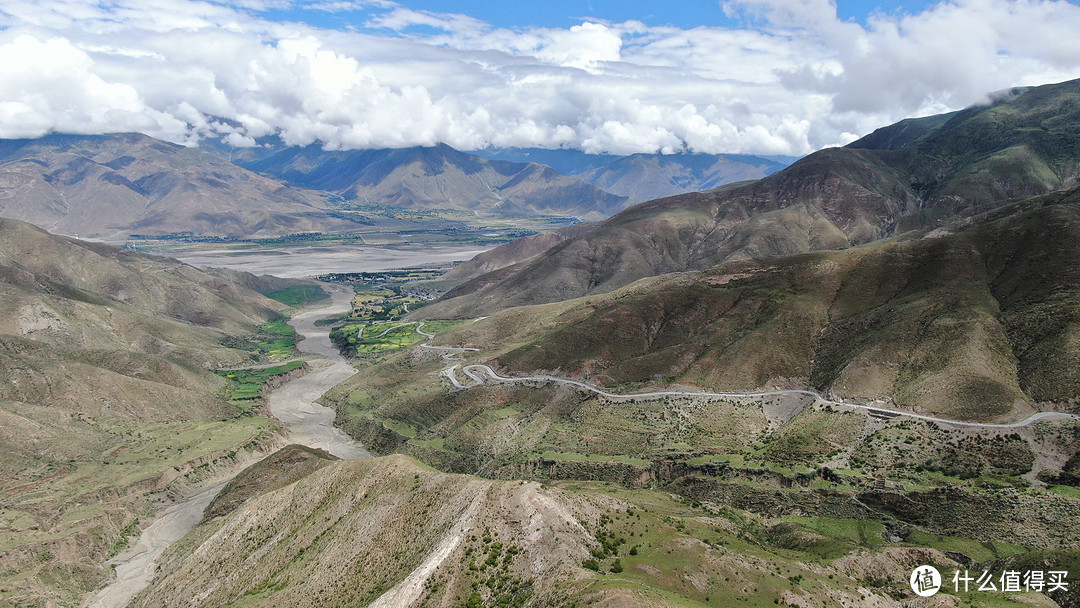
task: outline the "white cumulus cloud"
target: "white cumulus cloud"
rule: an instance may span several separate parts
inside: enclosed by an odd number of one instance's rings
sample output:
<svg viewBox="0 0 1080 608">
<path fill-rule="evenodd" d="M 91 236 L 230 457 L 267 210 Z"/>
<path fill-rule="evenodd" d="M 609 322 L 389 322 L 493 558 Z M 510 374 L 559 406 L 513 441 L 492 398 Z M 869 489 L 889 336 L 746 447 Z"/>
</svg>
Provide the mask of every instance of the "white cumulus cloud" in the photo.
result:
<svg viewBox="0 0 1080 608">
<path fill-rule="evenodd" d="M 1 0 L 0 5 L 0 137 L 35 137 L 51 132 L 94 133 L 136 131 L 186 144 L 211 136 L 237 146 L 253 146 L 257 138 L 275 133 L 291 145 L 318 143 L 332 149 L 448 144 L 463 149 L 503 146 L 573 147 L 593 152 L 709 152 L 799 154 L 845 142 L 901 118 L 955 109 L 983 100 L 989 91 L 1080 78 L 1080 6 L 1064 0 L 956 0 L 939 3 L 917 14 L 873 15 L 865 25 L 839 19 L 832 0 L 730 0 L 723 9 L 745 25 L 737 27 L 651 27 L 639 22 L 583 22 L 568 28 L 497 28 L 469 15 L 412 10 L 390 0 L 332 0 L 304 3 L 287 0 L 202 1 L 196 0 Z M 354 23 L 334 30 L 267 18 L 267 12 L 299 9 L 355 17 Z"/>
</svg>

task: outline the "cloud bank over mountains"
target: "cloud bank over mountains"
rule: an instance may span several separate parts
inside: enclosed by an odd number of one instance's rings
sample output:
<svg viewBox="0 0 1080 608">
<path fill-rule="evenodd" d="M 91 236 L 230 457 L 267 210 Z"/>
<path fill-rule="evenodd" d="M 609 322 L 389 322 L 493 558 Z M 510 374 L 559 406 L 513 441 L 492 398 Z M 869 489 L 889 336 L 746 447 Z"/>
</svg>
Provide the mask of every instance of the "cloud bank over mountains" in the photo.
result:
<svg viewBox="0 0 1080 608">
<path fill-rule="evenodd" d="M 569 28 L 499 28 L 467 15 L 418 11 L 388 0 L 293 3 L 286 0 L 247 0 L 225 3 L 177 0 L 2 0 L 0 12 L 0 138 L 37 137 L 51 132 L 92 133 L 135 131 L 189 145 L 209 136 L 240 146 L 255 144 L 255 138 L 277 133 L 288 144 L 318 143 L 332 149 L 448 144 L 465 151 L 490 146 L 566 147 L 613 153 L 693 151 L 711 153 L 799 154 L 842 143 L 903 117 L 936 113 L 984 101 L 987 90 L 1080 78 L 1080 6 L 1063 0 L 959 0 L 935 5 L 917 14 L 877 14 L 862 23 L 840 20 L 831 0 L 733 0 L 722 5 L 739 26 L 684 29 L 633 22 L 584 22 Z M 284 11 L 333 12 L 356 20 L 351 27 L 328 29 L 279 17 Z"/>
</svg>

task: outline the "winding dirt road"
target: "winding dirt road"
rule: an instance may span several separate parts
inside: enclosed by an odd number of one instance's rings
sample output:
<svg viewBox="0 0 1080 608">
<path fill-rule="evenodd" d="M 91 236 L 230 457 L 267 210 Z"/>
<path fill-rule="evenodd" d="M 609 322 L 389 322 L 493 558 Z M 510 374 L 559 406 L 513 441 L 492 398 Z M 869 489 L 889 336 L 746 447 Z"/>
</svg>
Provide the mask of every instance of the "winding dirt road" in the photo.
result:
<svg viewBox="0 0 1080 608">
<path fill-rule="evenodd" d="M 297 345 L 302 353 L 320 356 L 309 360 L 310 373 L 283 385 L 271 393 L 269 401 L 270 412 L 285 425 L 287 441 L 325 450 L 343 459 L 371 458 L 371 454 L 358 443 L 333 425 L 334 411 L 314 402 L 327 391 L 352 376 L 357 371 L 343 359 L 330 341 L 328 330 L 314 326 L 317 320 L 342 314 L 351 308 L 352 291 L 337 285 L 325 285 L 332 296 L 330 304 L 295 315 L 290 323 L 303 338 Z M 89 596 L 81 605 L 85 608 L 124 608 L 130 600 L 150 583 L 158 568 L 158 560 L 168 547 L 175 543 L 200 522 L 205 508 L 240 469 L 228 476 L 217 479 L 212 486 L 187 499 L 170 506 L 144 531 L 133 547 L 108 562 L 115 567 L 116 578 L 110 584 Z"/>
<path fill-rule="evenodd" d="M 551 382 L 571 385 L 616 401 L 670 397 L 711 398 L 754 398 L 787 395 L 801 395 L 811 397 L 825 404 L 862 410 L 886 417 L 903 417 L 959 427 L 987 429 L 1013 429 L 1027 426 L 1041 420 L 1059 419 L 1068 420 L 1080 420 L 1080 415 L 1061 412 L 1040 412 L 1018 422 L 997 424 L 960 421 L 923 415 L 876 406 L 871 406 L 829 399 L 813 391 L 795 389 L 760 392 L 728 392 L 724 393 L 673 391 L 664 391 L 620 394 L 608 392 L 587 382 L 548 375 L 502 377 L 488 365 L 474 364 L 461 367 L 459 362 L 439 372 L 446 377 L 455 389 L 464 389 L 483 384 L 488 380 L 502 383 L 525 382 Z M 448 361 L 461 361 L 460 353 L 468 351 L 477 352 L 477 348 L 447 347 L 431 346 L 425 343 L 422 348 L 446 350 L 444 359 Z M 458 378 L 457 371 L 460 366 L 461 372 L 474 383 L 466 386 Z M 415 329 L 430 341 L 435 335 L 422 331 L 423 322 Z"/>
</svg>

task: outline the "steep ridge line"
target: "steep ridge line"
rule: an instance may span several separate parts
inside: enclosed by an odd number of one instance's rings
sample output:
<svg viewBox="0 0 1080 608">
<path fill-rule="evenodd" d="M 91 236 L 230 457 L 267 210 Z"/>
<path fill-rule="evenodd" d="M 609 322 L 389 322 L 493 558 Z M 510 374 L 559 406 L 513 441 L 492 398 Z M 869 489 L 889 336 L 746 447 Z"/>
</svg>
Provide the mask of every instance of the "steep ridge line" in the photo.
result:
<svg viewBox="0 0 1080 608">
<path fill-rule="evenodd" d="M 678 391 L 663 391 L 636 393 L 611 393 L 587 382 L 549 375 L 527 376 L 501 376 L 486 364 L 467 365 L 461 368 L 462 373 L 475 383 L 471 385 L 462 384 L 455 373 L 461 364 L 457 363 L 439 372 L 441 376 L 446 377 L 455 389 L 465 389 L 484 384 L 487 379 L 502 383 L 525 382 L 551 382 L 571 385 L 592 392 L 609 399 L 620 401 L 669 397 L 708 398 L 755 398 L 788 395 L 802 395 L 811 397 L 824 404 L 861 410 L 889 417 L 905 417 L 940 424 L 983 429 L 1014 429 L 1024 427 L 1039 421 L 1053 419 L 1080 420 L 1080 415 L 1061 412 L 1038 412 L 1021 421 L 1002 424 L 967 422 L 929 416 L 877 406 L 871 406 L 829 399 L 814 391 L 796 389 L 756 392 L 726 392 L 722 393 Z M 427 348 L 437 348 L 454 351 L 454 355 L 467 351 L 479 352 L 476 348 L 430 346 L 425 343 L 420 346 Z M 419 325 L 417 331 L 431 339 L 434 335 L 419 331 Z M 451 359 L 446 355 L 445 360 L 463 360 L 459 358 Z M 475 322 L 487 317 L 480 317 Z"/>
</svg>

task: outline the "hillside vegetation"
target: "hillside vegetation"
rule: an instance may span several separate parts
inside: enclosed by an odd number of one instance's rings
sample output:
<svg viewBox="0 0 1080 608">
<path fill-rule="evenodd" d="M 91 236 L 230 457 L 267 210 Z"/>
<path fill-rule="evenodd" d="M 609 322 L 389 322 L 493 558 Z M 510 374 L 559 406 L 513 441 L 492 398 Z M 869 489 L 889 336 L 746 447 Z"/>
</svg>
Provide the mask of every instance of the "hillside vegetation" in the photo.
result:
<svg viewBox="0 0 1080 608">
<path fill-rule="evenodd" d="M 845 398 L 860 400 L 888 399 L 902 408 L 959 419 L 1017 419 L 1028 415 L 1037 401 L 1071 405 L 1080 393 L 1080 306 L 1076 296 L 1080 291 L 1080 192 L 1072 191 L 1002 210 L 951 236 L 896 243 L 874 244 L 838 252 L 822 252 L 760 262 L 731 262 L 701 273 L 677 275 L 613 292 L 611 297 L 578 300 L 545 330 L 520 333 L 504 327 L 521 344 L 497 358 L 498 364 L 512 371 L 560 370 L 615 386 L 647 382 L 655 376 L 696 384 L 711 390 L 749 390 L 791 382 Z"/>
<path fill-rule="evenodd" d="M 1041 408 L 1076 412 L 1078 248 L 1080 190 L 1030 199 L 961 221 L 931 238 L 879 243 L 770 260 L 729 262 L 706 271 L 656 276 L 607 293 L 549 304 L 508 308 L 438 335 L 435 345 L 476 348 L 446 362 L 437 351 L 413 350 L 371 366 L 327 395 L 343 428 L 377 453 L 404 452 L 447 470 L 507 478 L 602 480 L 634 487 L 654 487 L 775 517 L 791 512 L 913 525 L 933 533 L 998 542 L 1022 537 L 1033 546 L 1070 544 L 1056 527 L 1079 516 L 1070 485 L 1078 451 L 1076 422 L 1047 422 L 1013 429 L 961 428 L 837 407 L 800 395 L 694 398 L 686 395 L 616 400 L 547 381 L 475 384 L 460 368 L 483 362 L 508 375 L 529 376 L 541 373 L 584 380 L 618 393 L 674 390 L 743 391 L 809 388 L 839 399 L 967 421 L 1006 422 L 1022 420 Z M 1061 483 L 1064 497 L 1042 491 L 1015 503 L 1013 489 L 1041 483 Z M 455 377 L 470 387 L 453 389 L 443 371 L 456 363 Z M 889 497 L 865 490 L 881 481 Z"/>
<path fill-rule="evenodd" d="M 438 473 L 403 456 L 327 463 L 295 483 L 256 494 L 229 513 L 206 520 L 170 550 L 167 564 L 152 587 L 136 598 L 132 606 L 320 606 L 448 606 L 565 607 L 590 605 L 612 608 L 800 605 L 812 608 L 841 605 L 859 608 L 902 606 L 890 596 L 906 587 L 905 573 L 916 563 L 957 564 L 943 552 L 960 547 L 983 558 L 999 555 L 1032 560 L 1023 546 L 921 536 L 939 548 L 917 548 L 902 539 L 888 540 L 885 525 L 826 517 L 762 517 L 730 507 L 679 500 L 660 492 L 624 489 L 592 483 L 565 483 L 547 487 L 534 482 L 498 481 Z M 1050 607 L 1045 597 L 1034 595 L 1024 601 Z M 1032 605 L 1004 598 L 1002 606 Z"/>
<path fill-rule="evenodd" d="M 276 426 L 265 418 L 237 417 L 240 411 L 224 400 L 227 381 L 209 369 L 250 362 L 249 352 L 223 346 L 255 334 L 257 326 L 286 308 L 250 290 L 174 261 L 52 235 L 18 220 L 2 219 L 0 223 L 0 464 L 0 493 L 5 497 L 0 512 L 0 603 L 77 605 L 83 592 L 101 585 L 108 574 L 101 564 L 150 518 L 149 491 L 183 492 L 186 476 L 195 479 L 272 442 Z"/>
</svg>

